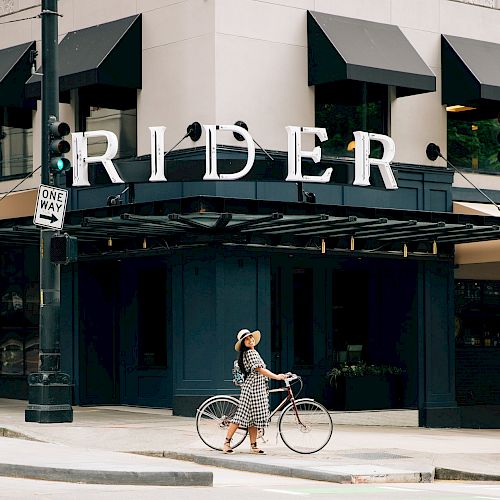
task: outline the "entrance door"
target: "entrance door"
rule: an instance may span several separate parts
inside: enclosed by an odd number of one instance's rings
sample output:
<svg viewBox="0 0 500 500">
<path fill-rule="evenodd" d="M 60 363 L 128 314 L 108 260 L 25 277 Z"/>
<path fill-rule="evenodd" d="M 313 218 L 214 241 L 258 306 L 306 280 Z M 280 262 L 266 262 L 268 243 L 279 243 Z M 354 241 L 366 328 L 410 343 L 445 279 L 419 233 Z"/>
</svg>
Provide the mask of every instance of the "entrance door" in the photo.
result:
<svg viewBox="0 0 500 500">
<path fill-rule="evenodd" d="M 116 285 L 118 281 L 118 267 L 115 262 L 101 262 L 83 263 L 79 264 L 79 291 L 78 295 L 79 323 L 79 349 L 80 353 L 79 380 L 79 398 L 81 404 L 115 404 L 119 402 L 118 375 L 116 354 L 117 346 Z"/>
<path fill-rule="evenodd" d="M 321 267 L 305 260 L 300 262 L 298 259 L 291 264 L 287 262 L 273 266 L 272 276 L 272 358 L 271 369 L 276 372 L 291 371 L 300 374 L 304 382 L 304 389 L 300 395 L 322 399 L 325 382 L 327 351 L 325 300 L 326 274 Z"/>
<path fill-rule="evenodd" d="M 172 393 L 171 347 L 168 333 L 171 329 L 169 323 L 170 313 L 169 306 L 170 290 L 168 270 L 165 262 L 159 259 L 151 259 L 151 261 L 128 260 L 122 264 L 121 280 L 120 357 L 120 382 L 121 402 L 125 404 L 145 406 L 164 407 L 171 407 Z"/>
</svg>

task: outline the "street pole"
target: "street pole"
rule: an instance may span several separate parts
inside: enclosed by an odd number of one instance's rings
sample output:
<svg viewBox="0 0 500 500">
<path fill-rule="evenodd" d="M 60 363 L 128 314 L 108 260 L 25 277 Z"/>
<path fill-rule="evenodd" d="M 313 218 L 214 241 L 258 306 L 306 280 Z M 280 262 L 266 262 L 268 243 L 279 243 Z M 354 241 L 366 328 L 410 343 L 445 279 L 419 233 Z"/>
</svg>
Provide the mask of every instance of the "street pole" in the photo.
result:
<svg viewBox="0 0 500 500">
<path fill-rule="evenodd" d="M 25 421 L 30 422 L 48 423 L 73 422 L 73 411 L 71 405 L 71 388 L 69 375 L 60 372 L 60 265 L 50 262 L 50 240 L 57 231 L 43 228 L 40 233 L 40 279 L 39 372 L 30 374 L 28 378 L 29 388 L 29 397 L 28 406 L 25 412 Z M 42 26 L 42 112 L 41 183 L 45 185 L 54 185 L 54 179 L 49 170 L 49 125 L 50 117 L 58 118 L 59 104 L 58 26 L 57 0 L 42 0 L 41 22 Z"/>
</svg>

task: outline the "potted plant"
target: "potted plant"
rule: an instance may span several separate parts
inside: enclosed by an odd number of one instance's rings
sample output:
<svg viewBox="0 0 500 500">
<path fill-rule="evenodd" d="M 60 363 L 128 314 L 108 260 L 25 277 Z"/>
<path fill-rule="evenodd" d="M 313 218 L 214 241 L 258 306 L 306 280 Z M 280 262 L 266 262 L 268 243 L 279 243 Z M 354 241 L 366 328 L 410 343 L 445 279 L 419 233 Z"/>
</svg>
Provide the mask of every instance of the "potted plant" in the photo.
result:
<svg viewBox="0 0 500 500">
<path fill-rule="evenodd" d="M 339 409 L 354 410 L 391 408 L 398 400 L 398 381 L 404 370 L 397 366 L 378 364 L 368 364 L 364 362 L 348 363 L 350 362 L 335 364 L 326 374 L 328 381 L 333 390 L 333 404 L 329 405 Z"/>
</svg>

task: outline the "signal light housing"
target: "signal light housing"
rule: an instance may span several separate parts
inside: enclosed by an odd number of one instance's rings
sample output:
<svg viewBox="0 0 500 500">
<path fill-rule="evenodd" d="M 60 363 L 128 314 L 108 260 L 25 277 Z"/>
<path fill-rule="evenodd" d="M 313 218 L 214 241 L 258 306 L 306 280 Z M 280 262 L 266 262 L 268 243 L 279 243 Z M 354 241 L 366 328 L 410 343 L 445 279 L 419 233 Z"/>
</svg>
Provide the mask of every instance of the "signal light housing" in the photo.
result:
<svg viewBox="0 0 500 500">
<path fill-rule="evenodd" d="M 78 261 L 78 251 L 77 238 L 64 233 L 65 234 L 52 235 L 50 242 L 50 261 L 55 264 L 67 264 Z"/>
<path fill-rule="evenodd" d="M 71 161 L 63 156 L 69 152 L 71 147 L 69 142 L 63 138 L 70 133 L 70 128 L 68 124 L 64 122 L 60 122 L 53 116 L 51 116 L 49 122 L 49 168 L 52 173 L 63 173 L 71 168 Z"/>
</svg>

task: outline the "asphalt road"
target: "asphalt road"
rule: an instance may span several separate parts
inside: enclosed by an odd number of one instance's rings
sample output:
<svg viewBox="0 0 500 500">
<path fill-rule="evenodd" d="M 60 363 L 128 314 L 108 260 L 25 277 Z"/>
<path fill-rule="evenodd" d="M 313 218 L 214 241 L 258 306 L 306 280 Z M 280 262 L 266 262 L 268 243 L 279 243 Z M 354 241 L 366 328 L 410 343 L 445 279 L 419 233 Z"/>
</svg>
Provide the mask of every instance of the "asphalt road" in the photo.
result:
<svg viewBox="0 0 500 500">
<path fill-rule="evenodd" d="M 151 487 L 92 485 L 7 478 L 0 477 L 0 498 L 12 500 L 16 499 L 87 500 L 108 499 L 131 500 L 149 500 L 169 498 L 175 500 L 217 500 L 235 497 L 239 500 L 288 500 L 294 498 L 302 498 L 312 500 L 330 498 L 356 500 L 451 500 L 500 499 L 500 483 L 456 482 L 441 482 L 422 484 L 372 484 L 344 485 L 304 480 L 210 468 L 214 473 L 214 487 Z"/>
</svg>

